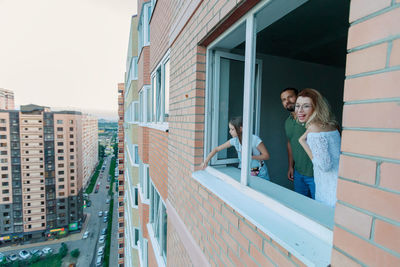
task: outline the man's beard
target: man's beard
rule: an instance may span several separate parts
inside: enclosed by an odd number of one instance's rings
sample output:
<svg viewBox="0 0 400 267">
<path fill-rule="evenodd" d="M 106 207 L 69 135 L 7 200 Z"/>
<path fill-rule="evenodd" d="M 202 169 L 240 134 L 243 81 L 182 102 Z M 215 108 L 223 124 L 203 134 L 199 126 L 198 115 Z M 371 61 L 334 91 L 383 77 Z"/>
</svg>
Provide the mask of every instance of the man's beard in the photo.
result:
<svg viewBox="0 0 400 267">
<path fill-rule="evenodd" d="M 290 104 L 288 105 L 287 105 L 286 109 L 290 112 L 294 112 L 295 110 L 295 104 Z"/>
</svg>

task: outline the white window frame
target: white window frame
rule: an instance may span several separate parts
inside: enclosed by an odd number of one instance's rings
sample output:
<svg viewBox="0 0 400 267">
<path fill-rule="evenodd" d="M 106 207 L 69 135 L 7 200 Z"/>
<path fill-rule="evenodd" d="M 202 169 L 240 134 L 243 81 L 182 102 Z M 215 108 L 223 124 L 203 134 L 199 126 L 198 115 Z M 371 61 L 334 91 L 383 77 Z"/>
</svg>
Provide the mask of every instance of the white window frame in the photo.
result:
<svg viewBox="0 0 400 267">
<path fill-rule="evenodd" d="M 230 59 L 240 61 L 245 63 L 245 57 L 240 55 L 215 50 L 209 57 L 214 63 L 213 82 L 213 88 L 220 88 L 219 82 L 220 80 L 220 63 L 222 58 Z M 256 120 L 254 126 L 254 134 L 259 135 L 260 123 L 261 95 L 261 86 L 262 60 L 255 60 L 258 68 L 256 79 L 256 83 L 255 98 L 257 101 L 255 110 L 256 112 Z M 206 150 L 205 155 L 209 154 L 213 148 L 219 146 L 218 139 L 219 135 L 218 134 L 220 125 L 219 118 L 219 112 L 212 112 L 211 126 L 213 134 L 209 134 L 211 144 L 207 147 L 205 145 Z M 222 165 L 235 163 L 239 162 L 238 158 L 222 159 L 218 159 L 218 155 L 217 155 L 211 159 L 211 165 Z M 214 111 L 219 111 L 220 106 L 219 95 L 219 90 L 212 90 L 212 105 Z M 226 123 L 230 119 L 226 118 Z M 228 129 L 228 123 L 225 128 Z"/>
<path fill-rule="evenodd" d="M 141 126 L 145 126 L 152 120 L 151 105 L 148 98 L 151 97 L 151 86 L 149 85 L 145 85 L 139 93 L 139 102 L 140 116 L 139 114 L 140 120 L 140 124 Z"/>
<path fill-rule="evenodd" d="M 297 230 L 293 230 L 293 234 L 297 234 L 297 231 L 308 234 L 314 243 L 318 239 L 318 245 L 324 244 L 319 252 L 318 259 L 329 263 L 330 257 L 330 251 L 327 249 L 332 247 L 333 231 L 315 219 L 307 217 L 295 209 L 268 196 L 253 189 L 248 186 L 248 181 L 250 165 L 250 147 L 249 145 L 253 127 L 253 118 L 252 113 L 253 107 L 253 90 L 249 89 L 254 87 L 254 76 L 256 59 L 255 56 L 256 49 L 255 45 L 257 32 L 262 29 L 270 25 L 279 19 L 308 1 L 309 0 L 292 1 L 288 1 L 283 4 L 277 1 L 270 3 L 268 11 L 271 15 L 259 25 L 256 22 L 256 14 L 263 9 L 270 0 L 263 0 L 216 39 L 208 46 L 206 57 L 207 61 L 206 66 L 206 105 L 205 128 L 205 156 L 211 147 L 212 123 L 212 108 L 211 101 L 214 79 L 212 71 L 210 67 L 213 61 L 212 53 L 216 50 L 218 43 L 239 27 L 244 22 L 246 22 L 245 53 L 244 103 L 243 107 L 242 166 L 240 173 L 240 183 L 237 182 L 227 174 L 218 170 L 217 168 L 207 167 L 206 174 L 199 172 L 193 174 L 193 177 L 216 194 L 219 195 L 218 190 L 222 190 L 222 188 L 209 183 L 210 175 L 222 179 L 224 184 L 229 187 L 232 186 L 252 202 L 263 204 L 263 209 L 272 211 L 288 222 L 293 223 Z M 307 264 L 314 264 L 305 254 L 299 254 L 298 248 L 289 247 L 282 243 L 283 247 Z M 247 212 L 243 212 L 245 218 L 251 221 L 261 229 L 265 229 L 264 224 L 254 219 Z M 282 189 L 282 192 L 287 189 L 271 183 L 278 190 Z M 231 204 L 228 199 L 226 203 Z M 294 191 L 289 193 L 296 194 Z M 305 246 L 301 246 L 303 250 Z"/>
<path fill-rule="evenodd" d="M 148 240 L 144 238 L 143 237 L 142 231 L 139 231 L 139 241 L 137 245 L 139 252 L 139 256 L 140 266 L 148 266 Z"/>
<path fill-rule="evenodd" d="M 138 55 L 140 55 L 142 50 L 144 46 L 146 46 L 150 45 L 150 25 L 149 25 L 151 13 L 151 2 L 145 2 L 147 3 L 143 3 L 140 14 L 140 16 L 138 24 Z"/>
<path fill-rule="evenodd" d="M 150 194 L 150 198 L 149 221 L 148 228 L 149 236 L 151 239 L 157 262 L 159 266 L 166 266 L 167 260 L 167 256 L 164 252 L 164 242 L 167 238 L 167 232 L 164 232 L 164 224 L 167 224 L 167 220 L 163 218 L 167 216 L 166 211 L 166 205 L 157 189 L 151 181 Z"/>
<path fill-rule="evenodd" d="M 149 204 L 150 192 L 150 187 L 151 179 L 149 173 L 149 165 L 147 164 L 142 163 L 142 161 L 140 161 L 139 168 L 139 183 L 140 191 L 139 189 L 140 194 L 141 202 L 147 204 Z"/>
<path fill-rule="evenodd" d="M 168 62 L 170 67 L 170 50 L 168 50 L 154 70 L 151 75 L 152 91 L 152 107 L 157 109 L 152 109 L 152 122 L 156 124 L 163 124 L 168 126 L 166 119 L 168 116 L 165 111 L 166 111 L 165 99 L 166 95 L 165 86 L 166 77 L 165 72 L 165 66 Z M 158 73 L 161 75 L 160 80 L 160 88 L 156 88 L 156 84 L 154 82 L 155 78 L 157 81 Z M 160 105 L 155 105 L 154 99 L 160 98 Z M 168 77 L 168 81 L 170 81 L 170 77 Z M 169 98 L 169 91 L 167 97 Z M 168 82 L 168 83 L 170 87 L 170 82 Z M 169 107 L 166 109 L 169 110 Z M 168 101 L 169 104 L 169 99 Z"/>
</svg>

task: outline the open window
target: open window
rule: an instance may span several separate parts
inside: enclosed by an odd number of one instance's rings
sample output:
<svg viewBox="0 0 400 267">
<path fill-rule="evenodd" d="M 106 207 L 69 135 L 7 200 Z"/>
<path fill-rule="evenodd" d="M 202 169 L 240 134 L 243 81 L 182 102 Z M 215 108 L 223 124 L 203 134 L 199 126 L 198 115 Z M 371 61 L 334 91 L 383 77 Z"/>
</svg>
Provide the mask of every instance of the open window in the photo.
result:
<svg viewBox="0 0 400 267">
<path fill-rule="evenodd" d="M 301 1 L 269 1 L 263 6 L 258 6 L 251 12 L 237 22 L 207 48 L 207 85 L 205 155 L 213 148 L 229 140 L 228 125 L 229 119 L 236 116 L 243 116 L 243 135 L 242 170 L 237 169 L 234 165 L 238 160 L 234 149 L 218 153 L 209 164 L 223 174 L 277 201 L 287 207 L 313 220 L 329 229 L 333 229 L 333 209 L 293 192 L 293 183 L 287 179 L 288 164 L 284 123 L 289 114 L 282 106 L 279 93 L 285 88 L 294 87 L 298 89 L 309 88 L 317 89 L 328 100 L 340 126 L 343 106 L 343 89 L 345 74 L 346 46 L 348 27 L 349 1 L 343 0 L 311 1 L 303 0 Z M 245 149 L 246 142 L 249 143 L 251 134 L 259 135 L 272 157 L 267 163 L 271 182 L 249 175 L 250 151 Z"/>
</svg>

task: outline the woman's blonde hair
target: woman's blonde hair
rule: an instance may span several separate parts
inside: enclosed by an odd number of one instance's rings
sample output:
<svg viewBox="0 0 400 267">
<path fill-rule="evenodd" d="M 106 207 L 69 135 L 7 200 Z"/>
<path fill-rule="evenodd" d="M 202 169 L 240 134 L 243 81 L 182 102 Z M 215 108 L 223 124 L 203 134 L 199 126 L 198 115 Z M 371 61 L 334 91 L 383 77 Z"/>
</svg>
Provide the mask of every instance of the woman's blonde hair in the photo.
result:
<svg viewBox="0 0 400 267">
<path fill-rule="evenodd" d="M 314 112 L 306 123 L 306 128 L 312 123 L 318 124 L 322 127 L 332 126 L 338 128 L 338 125 L 327 101 L 316 89 L 307 88 L 300 91 L 297 97 L 309 97 L 312 101 Z"/>
</svg>

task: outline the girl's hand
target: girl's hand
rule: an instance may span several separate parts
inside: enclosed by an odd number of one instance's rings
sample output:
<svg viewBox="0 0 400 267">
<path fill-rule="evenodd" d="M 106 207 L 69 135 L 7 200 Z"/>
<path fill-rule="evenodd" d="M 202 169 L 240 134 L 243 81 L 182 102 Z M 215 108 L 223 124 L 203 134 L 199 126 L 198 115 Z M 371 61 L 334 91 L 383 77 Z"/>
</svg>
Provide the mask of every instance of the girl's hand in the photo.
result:
<svg viewBox="0 0 400 267">
<path fill-rule="evenodd" d="M 208 163 L 209 162 L 204 162 L 200 165 L 200 169 L 203 170 L 207 167 Z"/>
</svg>

